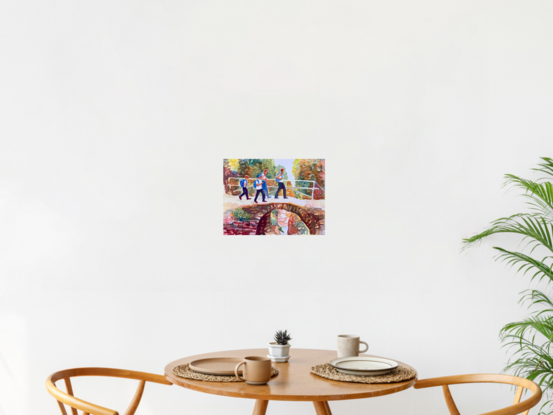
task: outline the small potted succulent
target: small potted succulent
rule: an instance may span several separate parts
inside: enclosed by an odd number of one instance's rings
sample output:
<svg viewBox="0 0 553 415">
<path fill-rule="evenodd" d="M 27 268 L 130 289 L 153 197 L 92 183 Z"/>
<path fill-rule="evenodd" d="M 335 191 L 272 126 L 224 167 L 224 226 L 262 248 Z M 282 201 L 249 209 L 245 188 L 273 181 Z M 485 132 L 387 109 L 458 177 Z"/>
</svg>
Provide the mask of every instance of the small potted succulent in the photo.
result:
<svg viewBox="0 0 553 415">
<path fill-rule="evenodd" d="M 278 362 L 287 362 L 290 356 L 289 353 L 290 346 L 289 341 L 292 340 L 291 335 L 285 330 L 283 331 L 277 331 L 274 336 L 274 342 L 269 343 L 269 354 L 272 360 Z"/>
</svg>

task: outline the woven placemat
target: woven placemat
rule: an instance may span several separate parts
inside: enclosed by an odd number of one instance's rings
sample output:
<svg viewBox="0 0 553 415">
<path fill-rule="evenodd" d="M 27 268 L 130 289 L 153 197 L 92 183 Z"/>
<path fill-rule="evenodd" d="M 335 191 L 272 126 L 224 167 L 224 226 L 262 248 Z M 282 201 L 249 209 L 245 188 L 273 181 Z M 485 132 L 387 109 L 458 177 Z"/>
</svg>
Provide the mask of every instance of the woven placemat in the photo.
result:
<svg viewBox="0 0 553 415">
<path fill-rule="evenodd" d="M 393 371 L 387 374 L 376 376 L 363 376 L 349 375 L 341 373 L 329 364 L 324 364 L 312 367 L 311 372 L 316 375 L 327 379 L 345 382 L 372 384 L 395 383 L 409 380 L 414 378 L 417 376 L 417 372 L 413 369 L 401 365 Z"/>
<path fill-rule="evenodd" d="M 226 376 L 210 375 L 205 374 L 197 372 L 189 368 L 189 364 L 186 364 L 175 367 L 172 372 L 177 376 L 189 379 L 195 380 L 215 382 L 244 382 L 244 380 L 240 379 L 233 375 Z M 271 377 L 278 375 L 279 371 L 272 366 Z"/>
</svg>

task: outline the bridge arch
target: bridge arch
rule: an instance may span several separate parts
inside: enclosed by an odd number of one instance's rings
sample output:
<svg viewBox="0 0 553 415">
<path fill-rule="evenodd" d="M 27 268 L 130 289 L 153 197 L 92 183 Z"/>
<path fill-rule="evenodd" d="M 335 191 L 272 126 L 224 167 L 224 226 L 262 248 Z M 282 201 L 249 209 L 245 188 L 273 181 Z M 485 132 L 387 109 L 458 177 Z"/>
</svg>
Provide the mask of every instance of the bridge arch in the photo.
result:
<svg viewBox="0 0 553 415">
<path fill-rule="evenodd" d="M 324 234 L 324 210 L 316 208 L 299 206 L 291 203 L 267 203 L 263 204 L 242 207 L 242 210 L 252 215 L 253 219 L 249 223 L 256 226 L 256 235 L 265 235 L 266 230 L 270 217 L 270 213 L 274 210 L 284 210 L 296 214 L 305 224 L 309 230 L 311 235 L 320 235 Z"/>
</svg>

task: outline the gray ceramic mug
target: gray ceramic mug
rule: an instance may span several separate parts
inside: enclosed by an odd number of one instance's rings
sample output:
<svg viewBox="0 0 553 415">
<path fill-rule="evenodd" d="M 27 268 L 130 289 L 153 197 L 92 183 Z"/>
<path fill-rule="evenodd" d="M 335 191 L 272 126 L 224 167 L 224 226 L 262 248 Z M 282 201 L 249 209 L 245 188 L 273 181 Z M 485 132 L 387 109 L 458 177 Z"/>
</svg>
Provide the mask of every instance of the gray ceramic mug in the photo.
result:
<svg viewBox="0 0 553 415">
<path fill-rule="evenodd" d="M 337 338 L 337 353 L 339 358 L 344 357 L 358 356 L 360 352 L 361 353 L 365 353 L 369 349 L 369 345 L 365 342 L 360 340 L 360 337 L 356 335 L 339 335 Z M 363 344 L 367 347 L 363 350 L 360 350 L 360 344 Z"/>
</svg>

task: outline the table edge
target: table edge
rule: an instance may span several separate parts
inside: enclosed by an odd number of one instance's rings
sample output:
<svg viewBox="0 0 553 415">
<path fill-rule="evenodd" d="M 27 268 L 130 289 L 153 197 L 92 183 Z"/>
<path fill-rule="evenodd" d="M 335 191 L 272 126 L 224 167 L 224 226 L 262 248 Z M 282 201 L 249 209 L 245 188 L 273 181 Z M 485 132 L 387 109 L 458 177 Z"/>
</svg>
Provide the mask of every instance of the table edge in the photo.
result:
<svg viewBox="0 0 553 415">
<path fill-rule="evenodd" d="M 216 390 L 203 388 L 199 385 L 188 383 L 180 384 L 165 374 L 166 379 L 173 384 L 184 388 L 204 393 L 221 396 L 258 400 L 277 401 L 303 401 L 307 402 L 318 401 L 339 401 L 361 399 L 383 396 L 403 391 L 413 386 L 417 381 L 419 377 L 403 382 L 397 383 L 398 387 L 374 392 L 361 392 L 357 394 L 339 395 L 271 395 L 264 399 L 257 394 L 223 391 L 225 390 Z"/>
<path fill-rule="evenodd" d="M 385 384 L 395 386 L 383 390 L 375 391 L 368 391 L 356 393 L 349 393 L 345 395 L 338 394 L 334 395 L 273 395 L 261 397 L 259 394 L 254 393 L 211 389 L 208 385 L 203 385 L 204 381 L 197 381 L 185 379 L 180 383 L 178 378 L 168 369 L 175 361 L 166 365 L 164 369 L 164 375 L 167 380 L 173 384 L 191 390 L 214 395 L 247 399 L 283 401 L 335 401 L 361 399 L 388 395 L 408 389 L 416 383 L 418 379 L 418 373 L 413 379 L 402 382 Z M 316 377 L 323 381 L 332 382 L 339 382 L 323 378 L 311 373 L 311 375 Z M 325 349 L 315 349 L 319 351 Z"/>
</svg>

